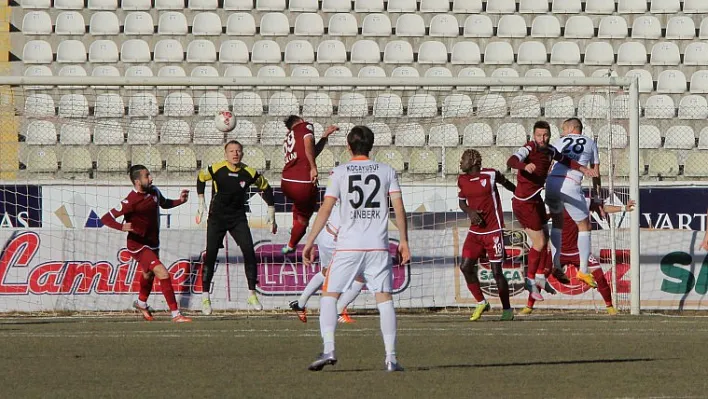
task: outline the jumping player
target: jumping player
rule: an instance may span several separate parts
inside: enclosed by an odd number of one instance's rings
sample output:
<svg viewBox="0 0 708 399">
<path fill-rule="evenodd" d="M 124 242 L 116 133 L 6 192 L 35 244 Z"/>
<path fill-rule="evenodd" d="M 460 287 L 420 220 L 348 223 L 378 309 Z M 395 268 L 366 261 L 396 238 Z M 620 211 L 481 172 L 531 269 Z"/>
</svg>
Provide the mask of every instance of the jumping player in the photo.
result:
<svg viewBox="0 0 708 399">
<path fill-rule="evenodd" d="M 547 214 L 543 199 L 540 194 L 546 182 L 551 163 L 555 161 L 593 177 L 597 176 L 596 171 L 586 168 L 563 154 L 549 144 L 551 131 L 550 126 L 547 121 L 537 121 L 533 127 L 533 139 L 515 152 L 507 161 L 507 166 L 518 170 L 516 189 L 512 201 L 512 207 L 515 217 L 524 229 L 532 244 L 528 257 L 528 266 L 526 280 L 526 286 L 534 300 L 543 300 L 539 288 L 545 287 L 545 282 L 536 283 L 536 273 L 543 256 L 546 252 L 548 236 L 547 225 Z M 559 269 L 554 268 L 553 273 L 557 279 L 567 281 L 567 276 Z"/>
<path fill-rule="evenodd" d="M 165 299 L 171 312 L 173 322 L 191 322 L 190 318 L 183 316 L 179 310 L 173 289 L 171 276 L 159 258 L 159 208 L 168 209 L 181 205 L 188 200 L 188 190 L 182 190 L 178 200 L 166 199 L 157 188 L 152 185 L 153 179 L 148 169 L 142 165 L 133 165 L 128 172 L 134 188 L 120 204 L 102 216 L 101 221 L 105 226 L 121 231 L 128 232 L 127 239 L 127 248 L 137 263 L 140 271 L 140 289 L 138 298 L 133 304 L 134 308 L 141 312 L 145 320 L 153 321 L 153 309 L 147 305 L 147 301 L 153 286 L 154 277 L 157 276 Z M 119 216 L 123 216 L 123 223 L 116 221 Z"/>
<path fill-rule="evenodd" d="M 288 132 L 284 141 L 285 165 L 282 172 L 281 189 L 283 193 L 293 204 L 292 210 L 293 216 L 293 225 L 289 242 L 282 250 L 283 254 L 292 253 L 305 234 L 311 217 L 314 212 L 319 201 L 317 184 L 318 172 L 315 160 L 317 156 L 324 148 L 329 136 L 339 129 L 335 126 L 329 126 L 324 132 L 322 137 L 315 146 L 314 139 L 314 126 L 296 115 L 291 115 L 284 122 Z"/>
<path fill-rule="evenodd" d="M 564 223 L 561 253 L 561 264 L 566 266 L 571 265 L 578 267 L 580 259 L 577 244 L 577 238 L 579 230 L 568 213 L 564 211 Z M 594 256 L 590 255 L 589 262 L 589 269 L 597 284 L 597 289 L 605 303 L 608 314 L 616 316 L 617 312 L 612 303 L 611 289 L 605 277 L 599 261 Z M 632 212 L 635 208 L 635 200 L 629 200 L 625 206 L 620 206 L 605 204 L 597 200 L 593 200 L 589 206 L 592 210 L 598 212 L 603 219 L 606 214 L 622 212 Z M 530 295 L 526 307 L 520 311 L 520 314 L 532 314 L 535 301 Z"/>
<path fill-rule="evenodd" d="M 334 338 L 337 322 L 336 302 L 341 293 L 349 289 L 358 275 L 363 274 L 368 289 L 375 293 L 386 354 L 385 365 L 387 371 L 403 371 L 397 360 L 395 351 L 396 333 L 396 316 L 391 294 L 393 279 L 392 264 L 389 252 L 388 224 L 389 220 L 389 199 L 393 206 L 400 237 L 398 249 L 402 265 L 410 260 L 405 210 L 396 173 L 389 165 L 371 161 L 368 157 L 374 144 L 374 134 L 367 126 L 354 126 L 347 136 L 348 147 L 353 157 L 351 161 L 332 170 L 324 199 L 303 252 L 303 261 L 307 266 L 314 261 L 314 240 L 324 227 L 336 202 L 340 202 L 340 225 L 336 247 L 323 288 L 320 313 L 320 327 L 325 349 L 308 368 L 313 371 L 320 371 L 327 365 L 336 365 Z"/>
<path fill-rule="evenodd" d="M 579 251 L 579 269 L 577 278 L 595 289 L 596 285 L 592 275 L 588 273 L 588 265 L 591 249 L 591 226 L 589 218 L 589 210 L 581 186 L 583 177 L 583 173 L 577 170 L 572 170 L 567 166 L 561 163 L 555 163 L 549 175 L 546 186 L 546 203 L 550 210 L 552 221 L 551 239 L 553 255 L 553 264 L 555 268 L 561 268 L 560 255 L 558 249 L 562 247 L 562 230 L 564 226 L 564 209 L 568 213 L 578 228 L 577 246 Z M 570 118 L 563 123 L 561 136 L 554 144 L 564 155 L 574 160 L 583 166 L 599 171 L 599 158 L 597 145 L 592 138 L 582 135 L 583 127 L 582 122 L 576 118 Z M 600 175 L 593 177 L 593 192 L 600 193 Z"/>
<path fill-rule="evenodd" d="M 470 319 L 472 321 L 478 320 L 483 312 L 490 309 L 490 305 L 486 300 L 481 290 L 477 274 L 477 263 L 485 254 L 489 261 L 503 307 L 502 317 L 503 321 L 513 320 L 513 311 L 510 306 L 508 282 L 503 274 L 502 265 L 505 254 L 503 235 L 504 222 L 500 198 L 496 185 L 499 184 L 509 191 L 514 192 L 516 188 L 514 184 L 507 180 L 502 173 L 494 169 L 482 168 L 482 158 L 479 152 L 473 149 L 468 149 L 462 155 L 460 163 L 460 169 L 463 173 L 458 177 L 459 201 L 460 209 L 469 216 L 471 223 L 462 251 L 462 260 L 460 269 L 465 278 L 468 288 L 478 303 Z"/>
</svg>

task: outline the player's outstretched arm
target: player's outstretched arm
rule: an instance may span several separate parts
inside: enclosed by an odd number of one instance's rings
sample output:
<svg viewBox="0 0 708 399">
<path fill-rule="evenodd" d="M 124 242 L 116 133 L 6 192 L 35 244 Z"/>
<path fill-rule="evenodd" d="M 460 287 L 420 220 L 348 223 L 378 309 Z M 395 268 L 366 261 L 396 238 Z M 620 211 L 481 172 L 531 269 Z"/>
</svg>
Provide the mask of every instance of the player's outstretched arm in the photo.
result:
<svg viewBox="0 0 708 399">
<path fill-rule="evenodd" d="M 196 185 L 198 197 L 198 209 L 196 214 L 195 219 L 196 224 L 201 224 L 203 215 L 206 209 L 205 198 L 205 192 L 206 182 L 212 179 L 211 171 L 211 166 L 207 167 L 207 168 L 200 170 L 198 176 Z"/>
<path fill-rule="evenodd" d="M 632 212 L 635 208 L 636 203 L 635 201 L 630 199 L 627 203 L 627 204 L 623 206 L 611 205 L 604 205 L 603 208 L 604 212 L 607 214 L 623 212 Z"/>
<path fill-rule="evenodd" d="M 328 137 L 335 132 L 339 130 L 339 127 L 338 127 L 334 125 L 329 125 L 325 130 L 322 137 L 318 141 L 315 146 L 315 159 L 322 152 L 326 145 L 328 141 Z"/>
<path fill-rule="evenodd" d="M 303 263 L 308 266 L 314 262 L 314 246 L 315 240 L 326 224 L 331 214 L 333 208 L 336 203 L 337 198 L 330 196 L 325 196 L 324 200 L 317 213 L 317 216 L 308 237 L 307 242 L 303 251 Z"/>
<path fill-rule="evenodd" d="M 407 264 L 410 260 L 411 255 L 408 243 L 408 231 L 405 206 L 403 202 L 401 192 L 395 192 L 390 194 L 391 201 L 394 209 L 396 224 L 399 231 L 399 243 L 398 250 L 400 258 L 400 264 Z"/>
<path fill-rule="evenodd" d="M 599 172 L 593 168 L 587 168 L 571 158 L 566 156 L 562 153 L 552 146 L 549 146 L 549 150 L 551 151 L 553 160 L 566 166 L 574 170 L 578 170 L 588 177 L 597 177 L 599 174 Z"/>
<path fill-rule="evenodd" d="M 180 197 L 177 199 L 169 199 L 165 198 L 159 190 L 157 190 L 159 198 L 159 203 L 161 208 L 166 209 L 174 208 L 187 202 L 188 200 L 189 190 L 183 189 L 180 194 Z"/>
<path fill-rule="evenodd" d="M 497 171 L 496 172 L 496 178 L 497 184 L 501 185 L 506 189 L 511 192 L 515 192 L 516 187 L 515 184 L 508 180 L 501 172 Z"/>
</svg>

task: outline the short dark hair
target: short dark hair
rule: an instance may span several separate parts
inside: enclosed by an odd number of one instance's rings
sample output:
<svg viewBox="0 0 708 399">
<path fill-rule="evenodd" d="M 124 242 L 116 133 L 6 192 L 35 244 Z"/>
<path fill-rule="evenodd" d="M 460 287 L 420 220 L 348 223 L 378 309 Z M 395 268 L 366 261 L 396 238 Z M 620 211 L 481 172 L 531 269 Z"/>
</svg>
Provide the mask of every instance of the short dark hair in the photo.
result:
<svg viewBox="0 0 708 399">
<path fill-rule="evenodd" d="M 549 134 L 551 133 L 551 129 L 550 125 L 547 121 L 539 120 L 533 125 L 533 131 L 535 132 L 536 129 L 543 129 L 549 132 Z"/>
<path fill-rule="evenodd" d="M 131 182 L 134 182 L 139 179 L 141 175 L 141 171 L 149 169 L 146 166 L 139 164 L 130 167 L 129 172 L 128 172 Z"/>
<path fill-rule="evenodd" d="M 347 142 L 354 156 L 355 155 L 363 155 L 368 156 L 373 147 L 374 141 L 374 134 L 370 128 L 362 125 L 358 125 L 353 127 L 347 136 Z"/>
<path fill-rule="evenodd" d="M 239 141 L 235 140 L 231 140 L 227 142 L 224 147 L 224 151 L 230 145 L 238 145 L 243 151 L 243 146 Z"/>
<path fill-rule="evenodd" d="M 292 130 L 292 127 L 297 123 L 303 119 L 296 115 L 290 115 L 283 121 L 285 125 L 288 130 Z"/>
<path fill-rule="evenodd" d="M 575 117 L 573 117 L 568 119 L 563 123 L 568 123 L 576 130 L 581 133 L 583 132 L 583 124 L 581 120 Z"/>
</svg>

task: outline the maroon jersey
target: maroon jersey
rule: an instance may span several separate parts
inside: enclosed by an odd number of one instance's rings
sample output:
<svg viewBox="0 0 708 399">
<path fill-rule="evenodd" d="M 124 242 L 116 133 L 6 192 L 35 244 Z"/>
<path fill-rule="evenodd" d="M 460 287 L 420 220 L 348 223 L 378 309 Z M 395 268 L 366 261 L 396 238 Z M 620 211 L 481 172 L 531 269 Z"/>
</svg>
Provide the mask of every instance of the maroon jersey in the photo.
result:
<svg viewBox="0 0 708 399">
<path fill-rule="evenodd" d="M 522 200 L 527 200 L 533 197 L 541 191 L 545 185 L 552 161 L 556 161 L 566 164 L 577 170 L 577 166 L 571 165 L 570 159 L 566 157 L 554 147 L 549 145 L 546 149 L 540 149 L 535 141 L 530 141 L 514 153 L 507 163 L 511 167 L 518 170 L 517 185 L 514 194 L 515 197 Z M 533 163 L 536 167 L 533 173 L 529 173 L 523 168 L 528 164 Z"/>
<path fill-rule="evenodd" d="M 156 187 L 152 187 L 150 191 L 142 193 L 132 190 L 125 199 L 122 200 L 118 206 L 112 209 L 101 218 L 103 224 L 114 229 L 121 230 L 122 226 L 116 219 L 122 215 L 125 223 L 131 223 L 133 231 L 128 233 L 127 240 L 127 248 L 131 251 L 137 251 L 146 246 L 155 249 L 159 248 L 159 231 L 160 227 L 159 208 L 169 209 L 182 203 L 178 200 L 167 200 Z"/>
<path fill-rule="evenodd" d="M 497 182 L 501 176 L 500 172 L 494 169 L 482 168 L 479 174 L 463 174 L 458 177 L 458 198 L 465 201 L 470 209 L 482 212 L 483 223 L 480 225 L 471 225 L 469 231 L 475 234 L 486 234 L 501 231 L 504 226 L 503 213 L 499 194 L 496 186 Z"/>
<path fill-rule="evenodd" d="M 312 124 L 306 122 L 297 124 L 287 135 L 283 145 L 285 156 L 285 165 L 283 169 L 282 176 L 282 180 L 307 183 L 311 183 L 310 174 L 310 165 L 305 152 L 305 140 L 308 136 L 314 138 L 314 128 Z"/>
</svg>

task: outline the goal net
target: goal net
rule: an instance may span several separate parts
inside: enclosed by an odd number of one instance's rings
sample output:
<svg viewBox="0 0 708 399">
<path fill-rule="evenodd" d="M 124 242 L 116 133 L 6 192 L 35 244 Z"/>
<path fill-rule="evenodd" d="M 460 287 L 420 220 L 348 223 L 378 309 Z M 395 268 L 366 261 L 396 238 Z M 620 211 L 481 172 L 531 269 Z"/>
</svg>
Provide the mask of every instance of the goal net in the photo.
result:
<svg viewBox="0 0 708 399">
<path fill-rule="evenodd" d="M 201 263 L 207 226 L 194 224 L 197 205 L 195 183 L 198 170 L 223 159 L 223 145 L 234 138 L 244 145 L 244 162 L 262 172 L 276 188 L 278 234 L 271 235 L 265 223 L 266 206 L 255 191 L 249 200 L 250 222 L 259 260 L 259 289 L 265 309 L 286 309 L 289 301 L 297 298 L 311 276 L 319 271 L 319 265 L 305 267 L 298 256 L 280 256 L 292 223 L 289 205 L 278 188 L 284 160 L 282 144 L 286 131 L 282 120 L 294 113 L 313 123 L 317 139 L 330 123 L 340 127 L 317 159 L 323 188 L 329 169 L 350 159 L 346 147 L 346 132 L 356 124 L 368 125 L 376 135 L 373 159 L 390 164 L 399 172 L 409 221 L 412 263 L 394 266 L 395 301 L 398 308 L 438 308 L 463 309 L 475 305 L 457 265 L 469 222 L 459 209 L 456 183 L 461 153 L 469 147 L 481 151 L 484 166 L 497 169 L 515 182 L 517 174 L 506 166 L 507 158 L 530 139 L 532 125 L 542 119 L 552 124 L 552 142 L 560 136 L 560 124 L 570 116 L 582 119 L 585 134 L 597 140 L 601 153 L 603 197 L 610 204 L 625 205 L 639 180 L 632 173 L 630 142 L 637 120 L 631 118 L 629 79 L 579 78 L 553 79 L 453 78 L 343 79 L 203 79 L 189 78 L 132 80 L 128 79 L 4 78 L 0 104 L 2 156 L 0 291 L 0 312 L 115 312 L 129 309 L 139 288 L 136 265 L 125 249 L 125 234 L 102 227 L 100 217 L 126 196 L 132 187 L 127 175 L 129 165 L 146 164 L 164 195 L 174 199 L 183 187 L 193 190 L 188 204 L 161 212 L 161 258 L 171 273 L 182 308 L 201 309 Z M 600 259 L 619 309 L 630 308 L 630 230 L 638 215 L 624 212 L 605 219 L 593 215 L 593 254 Z M 246 310 L 247 287 L 239 248 L 228 236 L 218 258 L 211 299 L 215 310 Z M 505 238 L 508 257 L 504 267 L 515 308 L 525 305 L 528 293 L 522 288 L 528 240 L 511 212 L 511 194 L 499 186 L 506 223 Z M 574 280 L 565 286 L 550 278 L 557 293 L 538 306 L 592 310 L 605 307 L 599 294 Z M 214 128 L 214 114 L 229 109 L 237 118 L 236 129 L 225 134 Z M 495 304 L 496 289 L 488 265 L 482 263 L 478 273 L 485 292 Z M 374 307 L 374 297 L 364 291 L 351 308 Z M 394 254 L 398 232 L 391 223 L 391 250 Z M 150 298 L 156 308 L 167 308 L 159 294 Z M 309 305 L 317 307 L 317 296 Z"/>
</svg>

